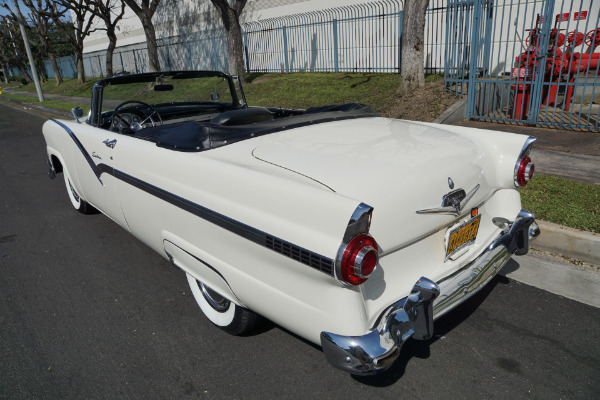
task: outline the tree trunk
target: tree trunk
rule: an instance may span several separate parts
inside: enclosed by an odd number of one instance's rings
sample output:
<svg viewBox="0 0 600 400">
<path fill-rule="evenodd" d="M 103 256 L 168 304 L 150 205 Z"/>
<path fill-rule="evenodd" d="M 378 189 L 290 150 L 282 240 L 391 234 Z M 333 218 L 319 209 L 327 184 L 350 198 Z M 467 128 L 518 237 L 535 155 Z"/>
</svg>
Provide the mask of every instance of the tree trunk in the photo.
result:
<svg viewBox="0 0 600 400">
<path fill-rule="evenodd" d="M 403 93 L 408 93 L 416 89 L 425 85 L 424 76 L 424 29 L 426 20 L 425 15 L 429 0 L 404 0 L 403 21 L 401 71 L 403 87 L 402 86 Z"/>
<path fill-rule="evenodd" d="M 244 48 L 242 38 L 241 26 L 239 22 L 239 16 L 236 15 L 233 9 L 229 8 L 227 13 L 228 23 L 224 23 L 226 31 L 228 50 L 228 60 L 230 73 L 234 75 L 238 75 L 242 83 L 246 83 L 246 71 L 244 63 Z"/>
<path fill-rule="evenodd" d="M 53 53 L 49 53 L 48 57 L 51 63 L 52 68 L 55 76 L 56 82 L 56 86 L 60 86 L 63 82 L 62 75 L 58 66 L 57 62 L 56 57 Z"/>
<path fill-rule="evenodd" d="M 241 27 L 239 22 L 239 18 L 248 0 L 235 0 L 232 5 L 230 0 L 210 0 L 217 9 L 220 15 L 226 32 L 228 51 L 229 73 L 238 75 L 241 82 L 246 83 L 246 72 L 244 62 L 244 48 L 242 40 L 242 36 Z"/>
<path fill-rule="evenodd" d="M 45 64 L 41 54 L 38 54 L 35 61 L 37 66 L 39 80 L 43 83 L 47 82 L 47 75 L 45 69 Z"/>
<path fill-rule="evenodd" d="M 112 32 L 106 32 L 109 39 L 109 44 L 107 49 L 106 58 L 106 76 L 111 78 L 114 74 L 113 67 L 113 57 L 114 51 L 116 47 L 117 39 L 116 35 Z"/>
<path fill-rule="evenodd" d="M 29 83 L 33 83 L 33 80 L 28 72 L 26 67 L 24 63 L 20 62 L 19 62 L 17 66 L 17 67 L 21 73 L 21 76 Z"/>
<path fill-rule="evenodd" d="M 145 34 L 147 42 L 147 49 L 149 60 L 149 66 L 150 72 L 157 72 L 161 70 L 160 63 L 158 55 L 157 42 L 155 30 L 151 20 L 151 16 L 142 15 L 144 16 L 140 16 L 140 18 Z"/>
<path fill-rule="evenodd" d="M 82 51 L 74 48 L 75 52 L 74 50 L 76 60 L 77 74 L 77 78 L 78 84 L 82 84 L 85 83 L 85 77 L 84 64 Z"/>
<path fill-rule="evenodd" d="M 5 84 L 9 84 L 9 74 L 7 66 L 3 62 L 2 67 L 2 71 L 4 76 L 4 80 Z"/>
</svg>

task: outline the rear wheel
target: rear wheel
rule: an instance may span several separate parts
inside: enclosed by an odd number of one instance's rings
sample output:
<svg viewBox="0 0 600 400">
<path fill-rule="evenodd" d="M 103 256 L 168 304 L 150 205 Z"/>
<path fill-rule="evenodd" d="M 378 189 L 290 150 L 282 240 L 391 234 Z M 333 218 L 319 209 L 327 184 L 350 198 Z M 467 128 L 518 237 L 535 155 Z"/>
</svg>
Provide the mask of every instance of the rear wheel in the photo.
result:
<svg viewBox="0 0 600 400">
<path fill-rule="evenodd" d="M 186 274 L 192 292 L 197 302 L 205 316 L 216 326 L 229 333 L 235 335 L 241 335 L 249 332 L 257 326 L 260 321 L 260 317 L 251 311 L 235 304 L 217 293 L 213 290 L 189 274 Z"/>
<path fill-rule="evenodd" d="M 67 192 L 72 205 L 78 211 L 83 214 L 92 214 L 97 213 L 97 210 L 83 199 L 80 196 L 74 188 L 68 174 L 65 170 L 63 173 Z"/>
</svg>

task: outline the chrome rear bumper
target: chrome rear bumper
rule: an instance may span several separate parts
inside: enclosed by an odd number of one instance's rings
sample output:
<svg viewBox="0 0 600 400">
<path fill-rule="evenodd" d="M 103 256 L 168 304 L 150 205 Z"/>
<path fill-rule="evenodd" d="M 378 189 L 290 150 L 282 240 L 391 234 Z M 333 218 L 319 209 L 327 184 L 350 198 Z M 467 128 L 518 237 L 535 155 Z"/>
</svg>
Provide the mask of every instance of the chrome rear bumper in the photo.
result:
<svg viewBox="0 0 600 400">
<path fill-rule="evenodd" d="M 480 256 L 460 270 L 436 283 L 423 277 L 414 285 L 409 296 L 397 302 L 384 311 L 372 331 L 362 336 L 352 337 L 326 332 L 321 332 L 321 345 L 328 361 L 335 367 L 356 375 L 368 375 L 382 371 L 390 367 L 397 358 L 404 343 L 411 337 L 420 340 L 428 340 L 433 334 L 433 320 L 444 314 L 476 293 L 496 275 L 508 260 L 512 254 L 522 255 L 528 252 L 528 243 L 540 234 L 534 216 L 530 212 L 522 210 L 514 222 L 508 224 L 496 240 L 492 242 Z"/>
</svg>

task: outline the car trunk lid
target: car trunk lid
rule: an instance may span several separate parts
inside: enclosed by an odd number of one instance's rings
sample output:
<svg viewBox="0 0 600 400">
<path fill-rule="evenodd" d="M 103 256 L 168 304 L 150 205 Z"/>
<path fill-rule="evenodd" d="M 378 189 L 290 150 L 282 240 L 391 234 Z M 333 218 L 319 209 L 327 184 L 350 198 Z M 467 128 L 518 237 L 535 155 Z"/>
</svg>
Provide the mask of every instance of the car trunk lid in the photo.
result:
<svg viewBox="0 0 600 400">
<path fill-rule="evenodd" d="M 473 141 L 458 134 L 424 124 L 383 118 L 366 118 L 331 123 L 297 129 L 270 135 L 252 152 L 255 158 L 295 172 L 317 181 L 339 194 L 366 203 L 374 208 L 371 231 L 383 250 L 387 252 L 404 246 L 454 223 L 459 216 L 444 214 L 416 214 L 420 210 L 438 208 L 442 205 L 442 197 L 454 190 L 463 189 L 467 194 L 479 186 L 464 208 L 463 215 L 486 199 L 493 189 L 484 177 L 495 174 L 484 174 L 487 164 L 484 155 Z"/>
</svg>

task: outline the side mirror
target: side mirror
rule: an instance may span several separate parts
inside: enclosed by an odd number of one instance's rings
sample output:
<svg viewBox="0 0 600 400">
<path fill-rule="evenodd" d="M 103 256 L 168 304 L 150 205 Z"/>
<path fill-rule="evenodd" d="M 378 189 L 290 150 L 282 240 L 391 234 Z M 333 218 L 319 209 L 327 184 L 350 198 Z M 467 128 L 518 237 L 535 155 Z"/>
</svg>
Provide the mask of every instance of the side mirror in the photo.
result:
<svg viewBox="0 0 600 400">
<path fill-rule="evenodd" d="M 73 108 L 72 107 L 71 112 L 72 116 L 78 121 L 76 122 L 80 122 L 79 119 L 83 117 L 84 113 L 82 108 L 77 106 Z"/>
</svg>

